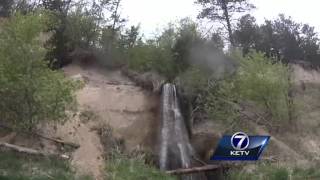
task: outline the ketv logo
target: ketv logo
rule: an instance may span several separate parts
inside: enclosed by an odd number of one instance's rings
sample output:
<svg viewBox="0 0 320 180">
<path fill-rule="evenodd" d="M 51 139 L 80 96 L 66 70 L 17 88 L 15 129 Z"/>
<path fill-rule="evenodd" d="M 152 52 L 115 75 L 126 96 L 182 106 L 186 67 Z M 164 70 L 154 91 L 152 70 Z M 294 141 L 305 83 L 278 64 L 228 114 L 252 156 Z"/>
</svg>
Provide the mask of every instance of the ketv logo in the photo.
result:
<svg viewBox="0 0 320 180">
<path fill-rule="evenodd" d="M 238 132 L 230 136 L 227 135 L 222 137 L 216 150 L 214 154 L 211 158 L 211 160 L 244 160 L 242 161 L 251 160 L 258 160 L 262 152 L 266 146 L 270 138 L 270 136 L 249 136 L 246 134 L 242 132 Z"/>
</svg>

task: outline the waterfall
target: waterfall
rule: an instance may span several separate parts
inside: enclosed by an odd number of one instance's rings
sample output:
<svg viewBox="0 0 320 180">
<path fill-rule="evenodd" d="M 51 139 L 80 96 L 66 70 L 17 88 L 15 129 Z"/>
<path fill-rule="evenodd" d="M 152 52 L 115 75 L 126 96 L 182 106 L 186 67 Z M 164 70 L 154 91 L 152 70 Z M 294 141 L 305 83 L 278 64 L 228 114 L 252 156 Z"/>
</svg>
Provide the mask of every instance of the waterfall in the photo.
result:
<svg viewBox="0 0 320 180">
<path fill-rule="evenodd" d="M 179 107 L 179 102 L 176 90 L 175 85 L 168 83 L 164 84 L 162 89 L 161 110 L 161 123 L 160 140 L 159 161 L 159 165 L 161 170 L 170 170 L 180 168 L 187 168 L 191 167 L 192 161 L 192 157 L 194 153 L 191 144 L 190 145 L 187 129 L 181 111 Z M 191 175 L 186 177 L 183 177 L 183 179 L 192 179 Z"/>
</svg>

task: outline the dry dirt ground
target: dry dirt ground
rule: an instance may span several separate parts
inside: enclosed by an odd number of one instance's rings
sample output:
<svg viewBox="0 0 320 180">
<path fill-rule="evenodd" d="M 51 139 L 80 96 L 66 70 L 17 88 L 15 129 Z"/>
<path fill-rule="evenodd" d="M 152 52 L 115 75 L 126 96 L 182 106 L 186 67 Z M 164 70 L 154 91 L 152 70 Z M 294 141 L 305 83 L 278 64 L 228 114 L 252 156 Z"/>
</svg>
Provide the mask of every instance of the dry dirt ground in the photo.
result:
<svg viewBox="0 0 320 180">
<path fill-rule="evenodd" d="M 114 137 L 124 140 L 125 150 L 129 152 L 136 149 L 152 150 L 155 136 L 156 111 L 158 108 L 158 96 L 148 92 L 137 86 L 122 74 L 119 70 L 115 71 L 107 70 L 96 65 L 86 66 L 85 68 L 77 64 L 71 64 L 62 69 L 68 77 L 75 79 L 81 79 L 85 82 L 85 86 L 80 90 L 76 94 L 78 102 L 78 112 L 70 119 L 63 124 L 51 124 L 41 125 L 41 134 L 66 141 L 80 144 L 79 148 L 69 153 L 71 163 L 78 174 L 91 175 L 96 179 L 103 179 L 104 168 L 106 161 L 104 160 L 103 151 L 109 147 L 104 147 L 96 130 L 107 125 L 112 128 Z M 49 152 L 54 152 L 61 151 L 61 147 L 52 142 L 44 140 L 37 141 L 27 138 L 10 134 L 1 139 L 2 141 L 6 140 L 16 144 Z M 82 115 L 86 115 L 87 120 L 81 119 Z"/>
</svg>

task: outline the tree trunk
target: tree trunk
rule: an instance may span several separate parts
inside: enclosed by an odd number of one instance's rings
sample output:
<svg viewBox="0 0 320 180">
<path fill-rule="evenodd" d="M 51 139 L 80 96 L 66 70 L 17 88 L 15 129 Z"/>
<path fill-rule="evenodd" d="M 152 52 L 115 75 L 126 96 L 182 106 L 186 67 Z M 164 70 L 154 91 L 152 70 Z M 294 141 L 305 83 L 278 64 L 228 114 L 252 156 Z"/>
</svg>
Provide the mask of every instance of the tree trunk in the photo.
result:
<svg viewBox="0 0 320 180">
<path fill-rule="evenodd" d="M 221 8 L 222 8 L 224 13 L 224 17 L 226 21 L 227 25 L 227 29 L 230 43 L 232 47 L 234 47 L 234 43 L 233 38 L 231 24 L 229 14 L 227 6 L 227 2 L 224 0 L 222 0 L 221 3 Z"/>
<path fill-rule="evenodd" d="M 117 17 L 119 5 L 121 0 L 118 0 L 116 4 L 116 8 L 114 12 L 114 21 L 112 27 L 112 32 L 116 31 L 115 30 L 115 26 L 118 21 L 118 18 Z"/>
<path fill-rule="evenodd" d="M 118 16 L 117 18 L 118 10 L 120 3 L 121 0 L 118 0 L 116 3 L 116 7 L 114 12 L 113 15 L 113 22 L 111 32 L 111 40 L 112 41 L 108 42 L 108 53 L 111 53 L 113 41 L 114 41 L 115 31 L 116 24 L 118 21 Z"/>
</svg>

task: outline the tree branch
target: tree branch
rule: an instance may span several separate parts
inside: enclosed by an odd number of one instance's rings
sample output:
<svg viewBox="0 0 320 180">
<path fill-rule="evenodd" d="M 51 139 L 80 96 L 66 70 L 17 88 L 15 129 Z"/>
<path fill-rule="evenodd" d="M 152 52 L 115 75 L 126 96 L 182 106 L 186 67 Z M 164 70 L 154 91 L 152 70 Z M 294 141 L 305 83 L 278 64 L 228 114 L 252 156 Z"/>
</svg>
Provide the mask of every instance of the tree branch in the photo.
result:
<svg viewBox="0 0 320 180">
<path fill-rule="evenodd" d="M 32 155 L 50 156 L 54 156 L 59 157 L 64 159 L 68 159 L 69 157 L 70 156 L 64 155 L 63 155 L 55 153 L 48 153 L 40 151 L 33 149 L 20 146 L 18 146 L 16 145 L 3 142 L 0 142 L 0 147 L 3 147 L 20 153 L 24 153 Z"/>
<path fill-rule="evenodd" d="M 178 169 L 174 170 L 166 171 L 167 174 L 173 175 L 186 174 L 197 173 L 207 171 L 212 171 L 220 169 L 223 166 L 215 165 L 207 165 L 199 167 L 194 167 L 183 169 Z"/>
<path fill-rule="evenodd" d="M 15 133 L 22 133 L 31 135 L 35 135 L 43 139 L 49 140 L 51 141 L 65 145 L 67 145 L 75 148 L 79 148 L 81 146 L 75 143 L 69 142 L 68 142 L 57 139 L 51 138 L 52 137 L 47 137 L 43 135 L 37 133 L 31 132 L 20 131 Z M 11 131 L 15 132 L 14 129 L 14 128 L 1 124 L 0 123 L 0 127 L 3 128 L 7 129 Z"/>
</svg>

